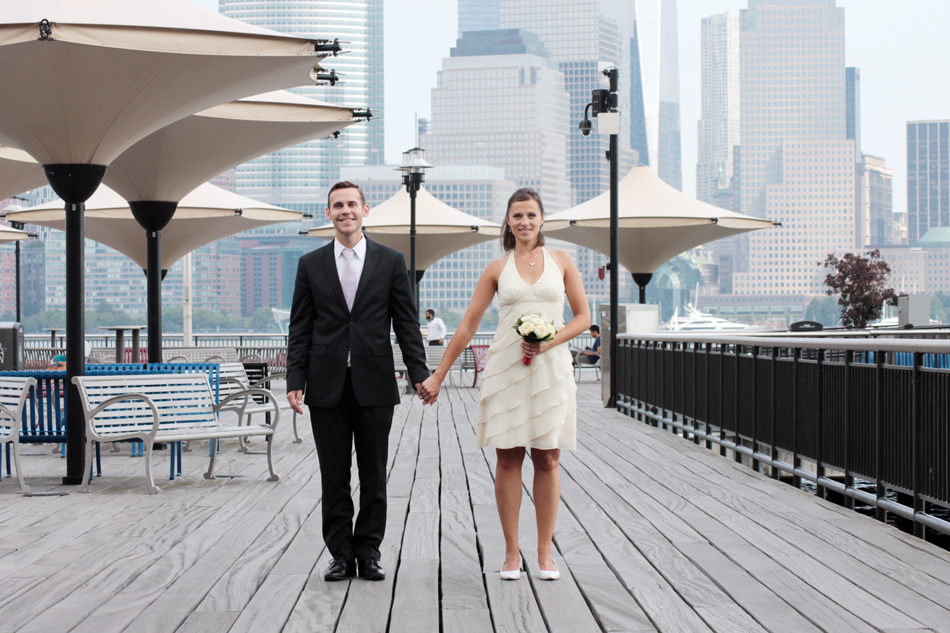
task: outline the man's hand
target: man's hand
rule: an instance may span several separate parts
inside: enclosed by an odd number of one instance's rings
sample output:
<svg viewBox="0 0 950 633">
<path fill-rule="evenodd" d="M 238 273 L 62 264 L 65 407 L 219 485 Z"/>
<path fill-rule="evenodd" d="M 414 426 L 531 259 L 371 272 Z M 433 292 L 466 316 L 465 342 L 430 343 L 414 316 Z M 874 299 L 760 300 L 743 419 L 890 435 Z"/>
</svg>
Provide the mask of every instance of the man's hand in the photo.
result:
<svg viewBox="0 0 950 633">
<path fill-rule="evenodd" d="M 297 413 L 303 415 L 303 411 L 302 407 L 303 403 L 303 390 L 295 390 L 287 393 L 287 399 L 292 409 Z"/>
</svg>

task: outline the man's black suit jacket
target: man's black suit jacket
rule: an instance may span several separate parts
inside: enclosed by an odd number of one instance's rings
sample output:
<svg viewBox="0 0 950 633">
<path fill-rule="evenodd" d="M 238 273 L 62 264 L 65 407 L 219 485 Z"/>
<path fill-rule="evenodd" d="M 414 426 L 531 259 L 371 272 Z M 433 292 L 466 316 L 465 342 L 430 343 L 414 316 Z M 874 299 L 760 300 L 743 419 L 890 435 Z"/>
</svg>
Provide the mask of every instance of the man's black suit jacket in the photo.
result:
<svg viewBox="0 0 950 633">
<path fill-rule="evenodd" d="M 400 397 L 396 380 L 390 335 L 391 326 L 397 337 L 412 385 L 428 378 L 425 352 L 404 258 L 398 251 L 374 242 L 367 239 L 366 255 L 352 310 L 347 309 L 334 255 L 334 241 L 306 255 L 299 260 L 289 326 L 287 391 L 305 390 L 305 405 L 326 408 L 336 406 L 342 394 L 348 355 L 351 359 L 352 384 L 357 402 L 366 407 L 399 405 Z"/>
</svg>

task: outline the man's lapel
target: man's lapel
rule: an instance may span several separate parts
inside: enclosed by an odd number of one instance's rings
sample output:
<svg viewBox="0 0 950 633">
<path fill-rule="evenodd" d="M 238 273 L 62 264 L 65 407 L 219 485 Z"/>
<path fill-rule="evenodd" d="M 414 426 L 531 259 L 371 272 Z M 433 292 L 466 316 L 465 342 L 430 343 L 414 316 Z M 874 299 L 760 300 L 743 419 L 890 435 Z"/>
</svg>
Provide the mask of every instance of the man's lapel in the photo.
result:
<svg viewBox="0 0 950 633">
<path fill-rule="evenodd" d="M 379 258 L 378 245 L 369 239 L 364 235 L 367 243 L 366 258 L 361 274 L 356 294 L 354 300 L 354 309 L 358 306 L 362 295 L 373 274 L 375 268 Z"/>
<path fill-rule="evenodd" d="M 321 265 L 328 279 L 330 285 L 333 289 L 341 305 L 346 309 L 346 302 L 339 276 L 334 255 L 334 243 L 332 240 L 331 243 L 322 249 Z"/>
</svg>

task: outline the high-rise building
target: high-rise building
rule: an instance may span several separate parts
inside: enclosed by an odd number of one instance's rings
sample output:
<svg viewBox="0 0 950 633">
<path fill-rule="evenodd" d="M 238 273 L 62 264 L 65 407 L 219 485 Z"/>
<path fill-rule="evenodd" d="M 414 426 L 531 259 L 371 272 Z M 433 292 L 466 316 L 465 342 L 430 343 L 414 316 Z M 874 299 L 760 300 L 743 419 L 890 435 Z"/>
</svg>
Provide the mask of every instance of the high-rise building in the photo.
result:
<svg viewBox="0 0 950 633">
<path fill-rule="evenodd" d="M 6 312 L 15 312 L 15 303 L 16 299 L 15 292 L 16 285 L 15 266 L 15 253 L 12 246 L 5 245 L 0 248 L 0 315 Z"/>
<path fill-rule="evenodd" d="M 441 165 L 495 165 L 504 168 L 506 178 L 516 182 L 519 187 L 533 187 L 540 193 L 549 212 L 567 209 L 571 204 L 571 191 L 567 168 L 567 145 L 570 105 L 564 86 L 564 76 L 536 35 L 518 29 L 465 32 L 439 71 L 437 87 L 432 90 L 430 131 L 420 137 L 420 145 L 426 150 L 428 160 Z"/>
<path fill-rule="evenodd" d="M 506 211 L 508 198 L 519 187 L 516 183 L 506 178 L 504 168 L 474 165 L 454 166 L 438 166 L 426 172 L 425 189 L 437 199 L 459 210 L 486 220 L 500 222 Z M 450 311 L 464 313 L 479 277 L 490 262 L 502 255 L 499 240 L 493 240 L 456 252 L 441 260 L 428 269 L 420 284 L 420 309 L 433 308 L 439 312 Z M 356 183 L 363 189 L 371 209 L 393 196 L 402 185 L 400 173 L 392 165 L 343 167 L 341 177 Z"/>
<path fill-rule="evenodd" d="M 497 30 L 501 28 L 500 9 L 501 0 L 458 0 L 458 37 L 462 37 L 463 33 L 470 31 Z"/>
<path fill-rule="evenodd" d="M 22 282 L 22 308 L 23 316 L 31 316 L 44 312 L 46 299 L 45 250 L 45 244 L 38 240 L 31 240 L 22 247 L 22 267 L 23 271 Z"/>
<path fill-rule="evenodd" d="M 678 190 L 682 190 L 677 4 L 675 0 L 634 0 L 630 40 L 630 59 L 631 147 L 639 152 L 640 162 L 652 166 L 660 178 Z"/>
<path fill-rule="evenodd" d="M 860 140 L 861 136 L 860 80 L 860 69 L 853 67 L 845 68 L 846 74 L 846 138 L 855 141 L 856 163 L 861 161 L 862 153 Z"/>
<path fill-rule="evenodd" d="M 715 204 L 721 200 L 721 191 L 729 186 L 733 175 L 733 148 L 740 144 L 740 67 L 739 44 L 740 25 L 739 14 L 736 10 L 702 19 L 701 35 L 701 111 L 702 117 L 698 123 L 698 149 L 696 179 L 696 198 L 704 202 Z"/>
<path fill-rule="evenodd" d="M 858 247 L 855 209 L 855 139 L 847 139 L 847 115 L 844 12 L 833 0 L 749 0 L 749 9 L 743 10 L 740 46 L 742 141 L 740 212 L 781 221 L 782 228 L 750 234 L 744 247 L 747 264 L 735 274 L 734 292 L 738 294 L 798 295 L 822 292 L 823 271 L 815 264 L 829 253 L 841 254 Z"/>
<path fill-rule="evenodd" d="M 293 92 L 324 101 L 354 107 L 367 107 L 377 112 L 382 110 L 384 98 L 383 63 L 383 0 L 342 0 L 322 3 L 309 0 L 219 0 L 219 11 L 229 17 L 286 34 L 311 38 L 339 38 L 348 52 L 325 61 L 324 65 L 342 75 L 342 80 L 334 86 L 314 86 L 295 88 Z M 236 189 L 242 195 L 302 212 L 323 213 L 327 189 L 339 178 L 340 165 L 380 163 L 384 154 L 384 134 L 382 118 L 352 126 L 341 132 L 339 139 L 321 139 L 287 148 L 248 162 L 236 168 Z"/>
<path fill-rule="evenodd" d="M 900 244 L 893 212 L 892 179 L 894 171 L 885 165 L 885 159 L 865 153 L 861 155 L 863 159 L 857 166 L 858 206 L 857 220 L 857 246 Z"/>
<path fill-rule="evenodd" d="M 931 229 L 939 227 L 950 227 L 950 120 L 934 120 L 930 121 L 913 121 L 907 123 L 907 211 L 908 243 L 913 246 Z"/>
</svg>

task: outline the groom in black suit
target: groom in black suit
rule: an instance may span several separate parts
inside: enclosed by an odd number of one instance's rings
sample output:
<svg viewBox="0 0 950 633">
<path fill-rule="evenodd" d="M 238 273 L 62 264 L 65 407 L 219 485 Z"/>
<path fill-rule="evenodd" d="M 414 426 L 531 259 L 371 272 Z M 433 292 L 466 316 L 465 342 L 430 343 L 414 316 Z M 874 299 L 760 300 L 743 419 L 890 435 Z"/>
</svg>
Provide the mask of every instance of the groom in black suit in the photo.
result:
<svg viewBox="0 0 950 633">
<path fill-rule="evenodd" d="M 396 333 L 411 383 L 417 387 L 430 375 L 404 258 L 399 252 L 369 240 L 361 233 L 362 220 L 370 212 L 361 189 L 351 182 L 338 182 L 330 190 L 326 215 L 335 228 L 335 240 L 299 259 L 289 326 L 287 396 L 293 409 L 302 414 L 302 404 L 308 405 L 321 470 L 323 537 L 333 559 L 324 579 L 342 580 L 356 575 L 357 561 L 361 578 L 384 580 L 385 572 L 380 565 L 380 548 L 386 525 L 386 471 L 388 443 L 394 408 L 401 401 L 395 375 L 390 329 Z M 351 452 L 354 442 L 360 481 L 359 513 L 354 524 L 350 484 Z"/>
</svg>

